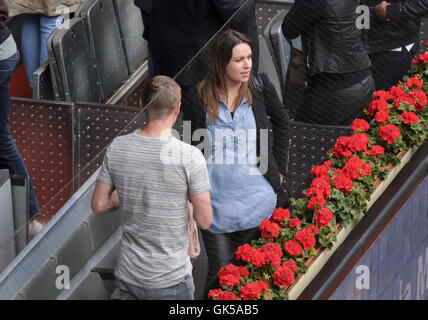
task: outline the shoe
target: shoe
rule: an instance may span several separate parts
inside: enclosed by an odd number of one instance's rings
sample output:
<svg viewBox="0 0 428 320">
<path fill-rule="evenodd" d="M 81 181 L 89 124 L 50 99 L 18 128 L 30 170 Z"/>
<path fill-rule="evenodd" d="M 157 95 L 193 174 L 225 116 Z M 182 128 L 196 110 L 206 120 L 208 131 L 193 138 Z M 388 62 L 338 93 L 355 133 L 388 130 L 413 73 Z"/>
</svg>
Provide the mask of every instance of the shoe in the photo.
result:
<svg viewBox="0 0 428 320">
<path fill-rule="evenodd" d="M 42 231 L 45 225 L 37 221 L 33 220 L 32 225 L 33 225 L 31 229 L 29 231 L 29 241 L 31 241 L 36 235 Z"/>
</svg>

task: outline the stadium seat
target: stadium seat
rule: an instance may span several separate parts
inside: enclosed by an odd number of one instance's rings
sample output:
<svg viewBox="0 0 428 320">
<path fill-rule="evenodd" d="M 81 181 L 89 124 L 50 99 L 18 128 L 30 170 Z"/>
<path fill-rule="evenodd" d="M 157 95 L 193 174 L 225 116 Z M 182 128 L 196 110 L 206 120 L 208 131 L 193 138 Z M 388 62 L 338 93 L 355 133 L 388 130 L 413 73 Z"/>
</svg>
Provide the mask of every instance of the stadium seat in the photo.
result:
<svg viewBox="0 0 428 320">
<path fill-rule="evenodd" d="M 53 255 L 58 263 L 58 265 L 63 265 L 68 267 L 70 272 L 70 280 L 77 273 L 88 260 L 92 256 L 93 252 L 88 227 L 86 223 L 81 223 L 77 229 L 73 233 L 53 254 Z"/>
<path fill-rule="evenodd" d="M 99 274 L 95 272 L 90 272 L 74 291 L 68 296 L 67 300 L 109 300 L 109 295 Z"/>
<path fill-rule="evenodd" d="M 102 93 L 103 101 L 107 100 L 114 92 L 118 88 L 128 79 L 128 69 L 120 32 L 113 3 L 113 0 L 96 0 L 94 1 L 85 1 L 76 14 L 76 16 L 80 17 L 86 22 L 91 48 L 94 54 L 96 68 L 99 76 L 101 89 Z"/>
<path fill-rule="evenodd" d="M 120 221 L 118 212 L 114 212 L 105 214 L 98 216 L 91 214 L 88 217 L 84 222 L 88 227 L 90 234 L 91 242 L 93 246 L 93 252 L 97 251 L 104 242 L 119 226 Z"/>
<path fill-rule="evenodd" d="M 51 71 L 49 61 L 47 61 L 39 67 L 34 73 L 34 82 L 33 99 L 42 100 L 54 100 L 54 95 L 52 83 Z"/>
<path fill-rule="evenodd" d="M 55 259 L 51 257 L 47 261 L 34 277 L 31 280 L 14 298 L 16 300 L 51 300 L 55 298 L 60 292 L 60 290 L 56 288 L 56 280 L 59 275 L 56 273 L 57 263 Z"/>
<path fill-rule="evenodd" d="M 139 8 L 135 6 L 133 1 L 125 0 L 114 0 L 115 9 L 119 28 L 123 41 L 129 73 L 132 73 L 147 57 L 148 52 L 147 41 L 142 38 L 144 27 L 142 20 L 141 12 Z"/>
<path fill-rule="evenodd" d="M 88 39 L 87 33 L 87 29 L 83 20 L 79 18 L 74 18 L 69 21 L 69 27 L 55 30 L 53 40 L 53 47 L 56 61 L 63 88 L 65 100 L 70 102 L 83 101 L 100 102 L 103 98 L 99 85 L 99 80 L 96 67 L 93 62 L 94 58 Z"/>
</svg>

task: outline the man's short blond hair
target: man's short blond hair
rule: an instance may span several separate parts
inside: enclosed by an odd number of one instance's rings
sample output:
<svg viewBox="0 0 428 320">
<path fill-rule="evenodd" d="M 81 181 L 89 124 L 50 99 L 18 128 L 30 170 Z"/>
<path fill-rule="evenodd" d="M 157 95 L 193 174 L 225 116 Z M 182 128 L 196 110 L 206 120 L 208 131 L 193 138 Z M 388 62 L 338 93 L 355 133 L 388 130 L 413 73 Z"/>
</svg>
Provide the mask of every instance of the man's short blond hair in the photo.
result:
<svg viewBox="0 0 428 320">
<path fill-rule="evenodd" d="M 148 80 L 143 84 L 142 95 L 142 102 L 146 116 L 149 121 L 162 119 L 168 117 L 172 113 L 174 109 L 181 101 L 181 88 L 174 80 L 166 76 L 156 76 Z"/>
</svg>

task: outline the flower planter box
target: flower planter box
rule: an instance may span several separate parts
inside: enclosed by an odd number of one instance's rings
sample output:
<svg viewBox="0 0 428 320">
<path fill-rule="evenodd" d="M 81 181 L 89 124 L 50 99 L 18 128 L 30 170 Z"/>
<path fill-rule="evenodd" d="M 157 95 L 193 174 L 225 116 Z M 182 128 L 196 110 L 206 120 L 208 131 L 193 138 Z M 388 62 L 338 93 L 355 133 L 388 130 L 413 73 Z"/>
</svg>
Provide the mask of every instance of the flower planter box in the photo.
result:
<svg viewBox="0 0 428 320">
<path fill-rule="evenodd" d="M 360 214 L 358 218 L 353 220 L 349 226 L 343 227 L 338 226 L 338 232 L 336 235 L 336 240 L 330 250 L 325 249 L 325 250 L 317 249 L 317 255 L 311 258 L 307 261 L 308 269 L 306 273 L 298 275 L 294 284 L 287 290 L 290 300 L 296 300 L 315 277 L 327 262 L 337 249 L 344 241 L 364 216 L 364 214 Z M 395 166 L 390 165 L 390 171 L 386 178 L 383 180 L 378 179 L 375 183 L 375 187 L 367 207 L 367 211 L 387 188 L 401 170 L 411 159 L 417 150 L 419 148 L 415 147 L 406 152 L 401 152 L 399 156 L 401 160 L 400 164 Z"/>
</svg>

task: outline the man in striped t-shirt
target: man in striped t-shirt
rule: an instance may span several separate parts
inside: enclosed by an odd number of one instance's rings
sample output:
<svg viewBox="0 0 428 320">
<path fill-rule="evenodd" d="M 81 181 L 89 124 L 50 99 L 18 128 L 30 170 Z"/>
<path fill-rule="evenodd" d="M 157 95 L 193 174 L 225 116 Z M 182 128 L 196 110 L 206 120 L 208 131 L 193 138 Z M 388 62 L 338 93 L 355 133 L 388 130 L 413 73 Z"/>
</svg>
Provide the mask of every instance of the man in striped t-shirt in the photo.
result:
<svg viewBox="0 0 428 320">
<path fill-rule="evenodd" d="M 201 229 L 208 229 L 212 220 L 212 211 L 209 193 L 210 187 L 205 159 L 200 150 L 173 137 L 172 128 L 180 111 L 181 91 L 177 83 L 169 77 L 157 76 L 146 83 L 143 89 L 142 102 L 148 122 L 143 130 L 115 138 L 106 152 L 100 174 L 97 180 L 92 202 L 92 209 L 95 215 L 120 209 L 122 237 L 115 275 L 117 284 L 121 292 L 120 299 L 172 299 L 177 300 L 194 299 L 194 287 L 192 275 L 192 267 L 188 253 L 188 198 L 191 202 L 195 221 Z"/>
</svg>

